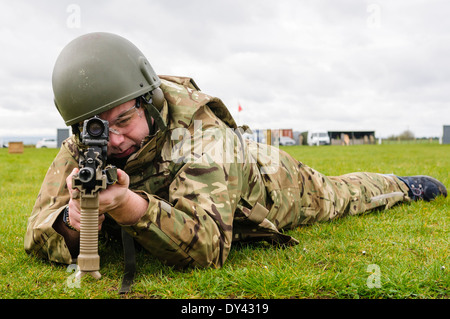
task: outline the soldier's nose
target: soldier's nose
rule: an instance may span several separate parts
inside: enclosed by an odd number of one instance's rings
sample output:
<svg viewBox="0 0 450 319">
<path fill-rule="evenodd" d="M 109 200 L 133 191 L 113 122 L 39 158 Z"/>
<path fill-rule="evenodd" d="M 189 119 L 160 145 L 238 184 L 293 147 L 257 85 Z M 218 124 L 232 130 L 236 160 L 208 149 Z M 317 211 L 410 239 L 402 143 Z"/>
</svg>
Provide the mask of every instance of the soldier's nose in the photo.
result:
<svg viewBox="0 0 450 319">
<path fill-rule="evenodd" d="M 121 134 L 109 134 L 109 143 L 112 148 L 116 147 L 120 146 L 120 145 L 124 140 L 124 136 Z"/>
</svg>

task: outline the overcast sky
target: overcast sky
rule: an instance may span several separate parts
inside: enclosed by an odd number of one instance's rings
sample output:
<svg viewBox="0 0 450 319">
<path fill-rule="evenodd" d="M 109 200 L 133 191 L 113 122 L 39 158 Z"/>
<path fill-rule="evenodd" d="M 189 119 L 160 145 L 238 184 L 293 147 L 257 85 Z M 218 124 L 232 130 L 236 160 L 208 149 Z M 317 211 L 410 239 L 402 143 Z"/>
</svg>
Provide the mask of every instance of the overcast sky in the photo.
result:
<svg viewBox="0 0 450 319">
<path fill-rule="evenodd" d="M 450 1 L 427 0 L 376 1 L 352 0 L 269 0 L 206 0 L 88 1 L 65 0 L 0 1 L 0 136 L 23 135 L 55 136 L 57 128 L 66 127 L 53 104 L 51 77 L 56 58 L 67 43 L 85 33 L 100 31 L 116 33 L 129 39 L 144 53 L 157 73 L 192 77 L 204 92 L 222 99 L 238 122 L 254 128 L 291 128 L 297 131 L 316 129 L 337 130 L 376 130 L 376 137 L 385 137 L 409 129 L 418 137 L 442 136 L 443 124 L 450 124 Z M 239 102 L 243 110 L 238 112 Z"/>
</svg>

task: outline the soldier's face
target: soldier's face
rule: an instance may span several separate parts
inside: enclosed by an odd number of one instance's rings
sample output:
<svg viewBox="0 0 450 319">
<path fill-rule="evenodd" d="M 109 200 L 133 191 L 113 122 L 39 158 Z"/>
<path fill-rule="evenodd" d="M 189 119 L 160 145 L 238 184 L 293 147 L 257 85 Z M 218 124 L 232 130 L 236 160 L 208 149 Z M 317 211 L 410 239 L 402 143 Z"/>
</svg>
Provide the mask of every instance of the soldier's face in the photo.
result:
<svg viewBox="0 0 450 319">
<path fill-rule="evenodd" d="M 142 140 L 149 134 L 149 130 L 143 108 L 134 108 L 136 100 L 131 100 L 101 114 L 99 116 L 103 119 L 109 121 L 110 129 L 108 147 L 108 156 L 119 158 L 124 158 L 129 156 L 139 150 Z"/>
</svg>

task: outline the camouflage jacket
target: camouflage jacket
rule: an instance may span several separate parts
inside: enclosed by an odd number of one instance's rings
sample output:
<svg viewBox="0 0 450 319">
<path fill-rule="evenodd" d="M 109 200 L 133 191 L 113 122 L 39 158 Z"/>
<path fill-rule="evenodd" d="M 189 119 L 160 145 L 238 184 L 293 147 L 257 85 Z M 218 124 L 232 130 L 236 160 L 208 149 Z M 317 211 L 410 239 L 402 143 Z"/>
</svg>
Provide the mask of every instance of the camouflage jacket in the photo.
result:
<svg viewBox="0 0 450 319">
<path fill-rule="evenodd" d="M 294 238 L 281 233 L 279 229 L 296 226 L 300 223 L 300 212 L 299 181 L 290 177 L 297 175 L 300 163 L 278 149 L 243 139 L 231 115 L 220 99 L 204 94 L 191 78 L 161 76 L 161 85 L 166 101 L 161 113 L 167 124 L 167 128 L 147 137 L 140 150 L 129 158 L 124 169 L 130 177 L 130 189 L 138 193 L 149 202 L 147 213 L 134 225 L 124 226 L 137 242 L 154 255 L 167 263 L 182 266 L 221 267 L 226 259 L 233 241 L 252 240 L 266 240 L 275 244 L 289 245 L 298 243 Z M 71 257 L 63 237 L 54 230 L 52 226 L 58 216 L 68 204 L 69 196 L 65 179 L 78 164 L 78 147 L 73 135 L 64 142 L 57 156 L 47 172 L 28 223 L 25 239 L 25 250 L 56 262 L 71 263 Z"/>
</svg>

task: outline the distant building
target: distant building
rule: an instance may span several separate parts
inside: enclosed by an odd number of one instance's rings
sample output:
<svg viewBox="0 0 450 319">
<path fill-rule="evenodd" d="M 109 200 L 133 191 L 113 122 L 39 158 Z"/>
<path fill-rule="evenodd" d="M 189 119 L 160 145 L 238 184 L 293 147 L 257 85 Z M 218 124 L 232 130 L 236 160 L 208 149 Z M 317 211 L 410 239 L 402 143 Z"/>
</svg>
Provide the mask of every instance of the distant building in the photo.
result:
<svg viewBox="0 0 450 319">
<path fill-rule="evenodd" d="M 279 136 L 282 137 L 287 137 L 294 138 L 293 134 L 293 130 L 291 129 L 280 129 L 279 132 Z"/>
<path fill-rule="evenodd" d="M 349 145 L 370 144 L 376 144 L 375 131 L 328 131 L 329 137 L 330 135 L 331 145 Z"/>
<path fill-rule="evenodd" d="M 60 128 L 62 129 L 57 129 L 57 148 L 60 148 L 62 144 L 63 141 L 68 138 L 70 134 L 69 129 L 70 128 Z"/>
<path fill-rule="evenodd" d="M 443 131 L 442 144 L 450 144 L 450 125 L 444 125 L 443 127 Z"/>
</svg>

